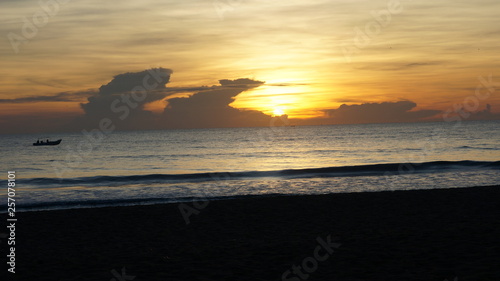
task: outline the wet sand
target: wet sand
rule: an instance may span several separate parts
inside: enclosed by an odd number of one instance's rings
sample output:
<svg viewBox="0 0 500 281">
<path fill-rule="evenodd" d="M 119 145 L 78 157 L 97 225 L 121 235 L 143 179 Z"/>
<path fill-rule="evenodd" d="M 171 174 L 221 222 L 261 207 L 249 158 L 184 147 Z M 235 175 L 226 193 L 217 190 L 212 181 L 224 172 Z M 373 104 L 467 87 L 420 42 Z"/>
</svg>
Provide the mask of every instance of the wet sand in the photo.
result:
<svg viewBox="0 0 500 281">
<path fill-rule="evenodd" d="M 207 206 L 189 217 L 190 223 L 186 223 L 179 209 L 179 204 L 31 212 L 19 213 L 16 228 L 16 272 L 14 280 L 188 280 L 192 281 L 201 280 L 371 280 L 433 280 L 440 281 L 457 279 L 461 281 L 500 280 L 500 186 L 431 190 L 341 194 L 313 196 L 289 196 L 210 201 Z M 7 246 L 3 238 L 2 247 Z"/>
</svg>

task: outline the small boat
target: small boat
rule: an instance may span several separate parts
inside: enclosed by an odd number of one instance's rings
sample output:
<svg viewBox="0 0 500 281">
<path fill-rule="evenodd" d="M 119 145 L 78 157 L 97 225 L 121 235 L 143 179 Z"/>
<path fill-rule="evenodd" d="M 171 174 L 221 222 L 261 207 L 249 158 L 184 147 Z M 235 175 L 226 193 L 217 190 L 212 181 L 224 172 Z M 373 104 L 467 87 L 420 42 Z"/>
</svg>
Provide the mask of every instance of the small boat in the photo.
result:
<svg viewBox="0 0 500 281">
<path fill-rule="evenodd" d="M 62 139 L 61 139 L 54 141 L 49 141 L 47 138 L 47 141 L 43 141 L 37 140 L 37 142 L 33 143 L 33 146 L 37 146 L 54 145 L 59 145 L 61 143 Z"/>
</svg>

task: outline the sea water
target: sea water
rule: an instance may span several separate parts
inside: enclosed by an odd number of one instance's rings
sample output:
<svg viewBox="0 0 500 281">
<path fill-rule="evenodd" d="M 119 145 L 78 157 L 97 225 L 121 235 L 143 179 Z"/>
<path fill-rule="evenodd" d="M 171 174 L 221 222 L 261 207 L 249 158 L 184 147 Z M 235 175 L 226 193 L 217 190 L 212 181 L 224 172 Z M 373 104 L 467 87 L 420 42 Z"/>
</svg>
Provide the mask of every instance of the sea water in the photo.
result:
<svg viewBox="0 0 500 281">
<path fill-rule="evenodd" d="M 2 178 L 7 179 L 7 171 L 16 171 L 16 206 L 22 210 L 54 209 L 177 202 L 205 199 L 233 198 L 243 196 L 256 196 L 313 194 L 463 187 L 500 184 L 500 121 L 470 121 L 458 123 L 441 122 L 283 127 L 201 129 L 150 131 L 71 133 L 36 135 L 2 135 L 0 145 Z M 59 146 L 32 146 L 38 138 L 63 139 Z M 7 197 L 5 189 L 0 191 L 0 196 Z"/>
</svg>

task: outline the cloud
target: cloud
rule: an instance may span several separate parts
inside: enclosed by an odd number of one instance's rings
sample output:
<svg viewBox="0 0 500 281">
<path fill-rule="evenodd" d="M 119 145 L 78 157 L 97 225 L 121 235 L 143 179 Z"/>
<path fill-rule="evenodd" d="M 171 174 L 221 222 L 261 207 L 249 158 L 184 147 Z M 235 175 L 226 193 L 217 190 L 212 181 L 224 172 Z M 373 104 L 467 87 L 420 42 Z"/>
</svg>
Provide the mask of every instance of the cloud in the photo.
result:
<svg viewBox="0 0 500 281">
<path fill-rule="evenodd" d="M 325 112 L 328 117 L 327 120 L 335 124 L 368 123 L 404 122 L 412 122 L 421 121 L 434 116 L 442 111 L 436 110 L 427 110 L 409 111 L 415 108 L 417 104 L 411 101 L 400 101 L 396 102 L 368 103 L 350 105 L 342 104 L 339 108 L 327 110 Z"/>
<path fill-rule="evenodd" d="M 232 87 L 242 89 L 248 89 L 262 85 L 264 82 L 254 80 L 246 78 L 239 78 L 241 79 L 231 80 L 225 79 L 219 80 L 219 82 L 222 86 L 227 87 Z"/>
<path fill-rule="evenodd" d="M 405 65 L 405 67 L 410 68 L 410 67 L 427 66 L 432 65 L 430 66 L 434 65 L 438 65 L 441 63 L 435 62 L 426 62 L 424 63 L 410 63 Z"/>
<path fill-rule="evenodd" d="M 121 94 L 134 91 L 141 87 L 148 91 L 146 99 L 140 102 L 146 103 L 166 97 L 166 93 L 176 93 L 184 91 L 203 90 L 203 87 L 189 88 L 175 88 L 167 89 L 165 85 L 169 80 L 172 70 L 163 68 L 155 68 L 138 72 L 129 72 L 117 75 L 107 84 L 100 87 L 98 91 L 92 90 L 77 92 L 63 92 L 48 96 L 33 96 L 10 99 L 0 99 L 0 103 L 22 103 L 45 102 L 78 102 L 85 98 L 88 98 L 88 103 L 81 105 L 85 112 L 90 111 L 95 107 L 100 107 L 96 104 L 105 104 L 106 96 L 111 96 L 115 97 Z"/>
<path fill-rule="evenodd" d="M 184 128 L 237 127 L 260 126 L 269 126 L 273 117 L 256 110 L 241 110 L 229 106 L 238 94 L 261 85 L 265 82 L 244 78 L 233 80 L 225 79 L 219 80 L 219 85 L 194 87 L 179 87 L 169 88 L 165 86 L 169 81 L 172 70 L 159 68 L 138 72 L 130 72 L 117 75 L 108 83 L 99 87 L 99 92 L 88 98 L 88 102 L 80 104 L 85 113 L 71 122 L 66 129 L 83 129 L 91 130 L 98 127 L 101 120 L 105 118 L 110 119 L 117 130 Z M 162 114 L 155 114 L 143 108 L 145 104 L 164 99 L 176 93 L 197 91 L 189 97 L 182 97 L 170 98 Z"/>
<path fill-rule="evenodd" d="M 83 91 L 81 92 L 62 92 L 55 95 L 49 96 L 33 96 L 11 99 L 0 99 L 0 103 L 22 103 L 45 102 L 73 102 L 80 101 L 84 99 L 97 93 L 94 91 Z"/>
<path fill-rule="evenodd" d="M 387 71 L 401 71 L 430 66 L 438 66 L 444 64 L 444 62 L 438 61 L 431 61 L 429 62 L 415 62 L 411 63 L 399 62 L 392 63 L 382 62 L 373 62 L 368 65 L 360 66 L 361 67 L 356 67 L 356 69 L 361 70 L 366 70 Z"/>
<path fill-rule="evenodd" d="M 99 95 L 106 95 L 119 94 L 121 93 L 133 91 L 134 88 L 139 87 L 143 87 L 149 90 L 153 90 L 164 89 L 166 88 L 165 84 L 169 82 L 170 76 L 172 74 L 172 70 L 163 68 L 155 68 L 137 72 L 129 72 L 117 75 L 106 85 L 102 85 L 99 89 Z"/>
<path fill-rule="evenodd" d="M 68 125 L 67 129 L 84 128 L 89 129 L 98 128 L 100 120 L 107 118 L 111 120 L 118 130 L 143 129 L 154 129 L 153 125 L 155 120 L 154 114 L 149 111 L 143 109 L 145 104 L 162 99 L 173 93 L 165 90 L 173 70 L 162 68 L 153 68 L 139 72 L 129 72 L 117 75 L 108 83 L 100 87 L 98 93 L 88 98 L 88 102 L 79 104 L 84 111 L 84 115 L 77 118 Z"/>
<path fill-rule="evenodd" d="M 500 120 L 500 113 L 495 113 L 491 112 L 492 106 L 489 104 L 487 104 L 485 109 L 483 110 L 470 113 L 471 114 L 470 117 L 469 117 L 465 119 L 472 120 Z"/>
<path fill-rule="evenodd" d="M 243 78 L 234 80 L 220 80 L 220 86 L 215 87 L 208 91 L 199 92 L 187 98 L 173 98 L 168 100 L 168 104 L 164 111 L 162 119 L 166 128 L 203 128 L 226 127 L 238 127 L 269 126 L 274 118 L 257 110 L 247 110 L 237 109 L 229 106 L 234 100 L 236 96 L 244 91 L 257 87 L 263 84 L 264 82 Z"/>
</svg>

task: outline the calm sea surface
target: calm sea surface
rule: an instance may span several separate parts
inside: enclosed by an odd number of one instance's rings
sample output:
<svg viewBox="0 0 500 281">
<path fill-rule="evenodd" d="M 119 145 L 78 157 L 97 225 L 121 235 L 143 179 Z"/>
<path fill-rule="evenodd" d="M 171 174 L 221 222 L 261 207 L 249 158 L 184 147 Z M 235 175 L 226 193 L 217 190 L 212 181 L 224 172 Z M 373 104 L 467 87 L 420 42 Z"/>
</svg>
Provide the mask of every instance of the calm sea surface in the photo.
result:
<svg viewBox="0 0 500 281">
<path fill-rule="evenodd" d="M 76 133 L 40 135 L 2 135 L 0 144 L 2 180 L 7 178 L 7 171 L 16 171 L 16 204 L 22 209 L 53 209 L 188 201 L 197 198 L 222 198 L 244 196 L 287 194 L 320 194 L 324 193 L 433 188 L 444 188 L 500 184 L 500 121 L 477 122 L 472 121 L 460 123 L 428 123 L 349 125 L 297 127 L 207 129 L 125 132 L 116 132 L 106 135 Z M 64 139 L 60 145 L 37 147 L 31 145 L 39 138 Z M 1 198 L 6 198 L 6 187 L 0 191 Z"/>
</svg>

